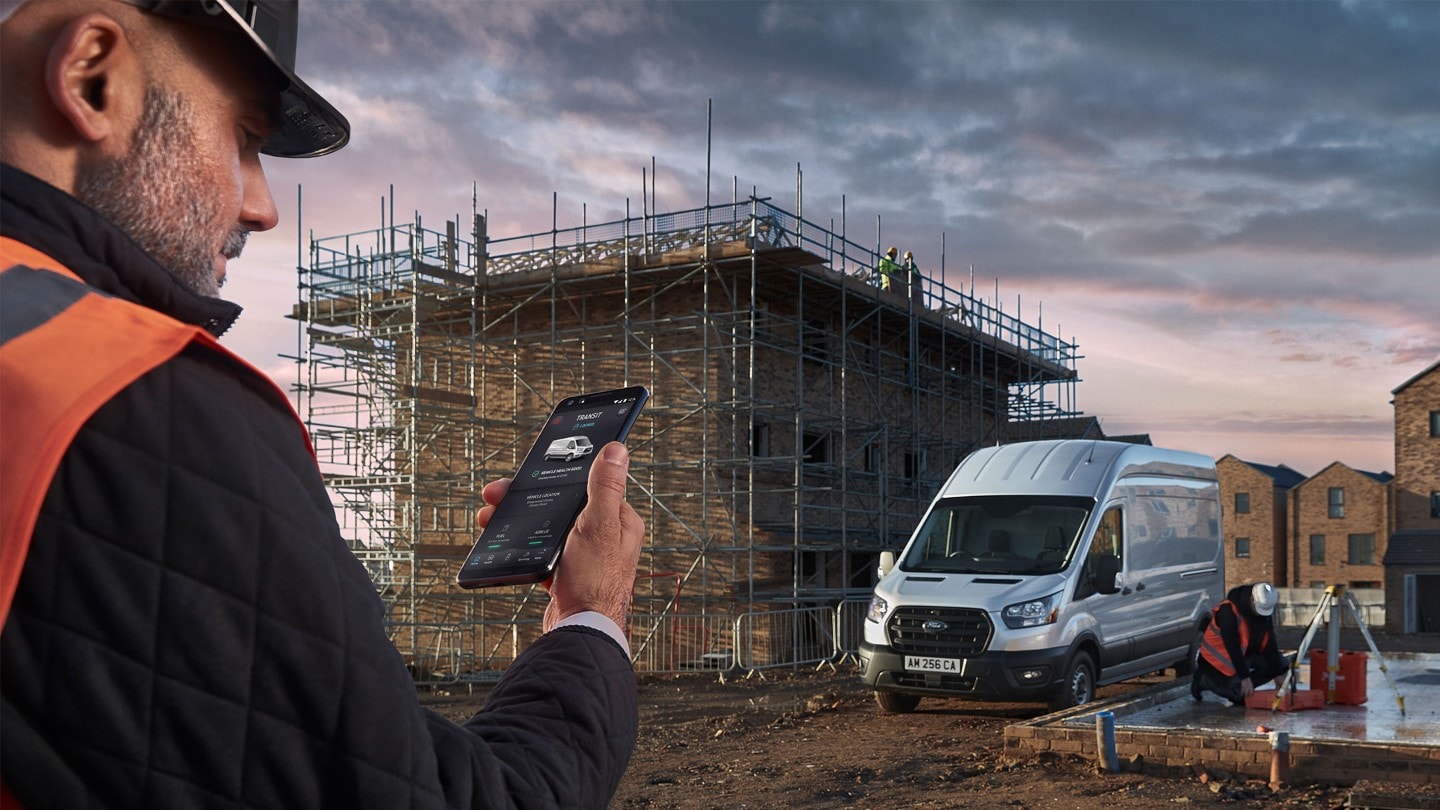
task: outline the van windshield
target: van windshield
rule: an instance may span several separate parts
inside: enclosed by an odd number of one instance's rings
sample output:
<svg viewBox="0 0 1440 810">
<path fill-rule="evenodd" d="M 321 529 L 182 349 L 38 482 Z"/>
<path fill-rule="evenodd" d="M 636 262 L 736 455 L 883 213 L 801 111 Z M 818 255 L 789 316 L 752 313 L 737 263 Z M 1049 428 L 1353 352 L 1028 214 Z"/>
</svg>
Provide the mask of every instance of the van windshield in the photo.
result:
<svg viewBox="0 0 1440 810">
<path fill-rule="evenodd" d="M 1076 553 L 1080 531 L 1096 502 L 1092 498 L 1068 496 L 972 496 L 940 500 L 926 519 L 900 566 L 905 571 L 948 573 L 1040 574 L 1056 573 L 1065 569 Z"/>
</svg>

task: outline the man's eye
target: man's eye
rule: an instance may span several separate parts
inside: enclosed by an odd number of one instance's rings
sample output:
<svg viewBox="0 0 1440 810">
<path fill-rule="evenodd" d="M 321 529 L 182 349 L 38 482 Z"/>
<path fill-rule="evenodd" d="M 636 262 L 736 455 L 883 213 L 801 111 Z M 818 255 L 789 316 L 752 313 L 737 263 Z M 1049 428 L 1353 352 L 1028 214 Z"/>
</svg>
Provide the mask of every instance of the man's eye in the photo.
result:
<svg viewBox="0 0 1440 810">
<path fill-rule="evenodd" d="M 265 136 L 258 131 L 249 127 L 240 126 L 241 143 L 241 147 L 245 149 L 258 149 L 265 141 Z"/>
</svg>

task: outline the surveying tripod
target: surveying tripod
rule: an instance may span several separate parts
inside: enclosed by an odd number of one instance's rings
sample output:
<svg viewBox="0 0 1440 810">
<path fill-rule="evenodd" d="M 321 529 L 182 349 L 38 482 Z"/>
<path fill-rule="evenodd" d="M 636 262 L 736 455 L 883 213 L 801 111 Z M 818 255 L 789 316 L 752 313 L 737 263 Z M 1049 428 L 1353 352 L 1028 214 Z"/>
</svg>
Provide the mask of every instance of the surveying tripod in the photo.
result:
<svg viewBox="0 0 1440 810">
<path fill-rule="evenodd" d="M 1322 618 L 1328 616 L 1326 691 L 1327 702 L 1334 697 L 1336 690 L 1336 678 L 1340 668 L 1340 646 L 1341 610 L 1342 606 L 1350 612 L 1378 663 L 1379 668 L 1395 696 L 1402 718 L 1405 714 L 1404 701 L 1390 677 L 1383 657 L 1380 653 L 1363 619 L 1360 609 L 1353 596 L 1339 583 L 1327 588 L 1309 624 L 1295 657 L 1284 679 L 1277 690 L 1272 712 L 1279 707 L 1287 688 L 1294 690 L 1294 682 L 1300 664 L 1308 653 L 1310 645 Z"/>
</svg>

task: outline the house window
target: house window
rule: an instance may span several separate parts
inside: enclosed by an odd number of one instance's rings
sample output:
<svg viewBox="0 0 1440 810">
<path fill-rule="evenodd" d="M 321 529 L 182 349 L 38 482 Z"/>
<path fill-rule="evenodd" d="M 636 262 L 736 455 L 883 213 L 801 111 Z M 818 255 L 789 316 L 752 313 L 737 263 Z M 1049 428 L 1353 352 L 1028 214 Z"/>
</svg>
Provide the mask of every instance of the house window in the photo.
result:
<svg viewBox="0 0 1440 810">
<path fill-rule="evenodd" d="M 1312 534 L 1309 539 L 1309 548 L 1310 552 L 1309 557 L 1311 565 L 1323 565 L 1325 561 L 1325 535 L 1321 534 Z"/>
<path fill-rule="evenodd" d="M 1430 516 L 1433 518 L 1440 518 L 1440 491 L 1432 491 L 1430 495 Z"/>
<path fill-rule="evenodd" d="M 1250 511 L 1250 497 L 1248 492 L 1237 492 L 1235 495 L 1235 510 L 1237 514 L 1248 514 Z"/>
<path fill-rule="evenodd" d="M 1328 489 L 1328 517 L 1333 519 L 1344 518 L 1344 488 L 1340 487 L 1333 487 Z"/>
<path fill-rule="evenodd" d="M 770 425 L 757 422 L 752 427 L 751 450 L 752 457 L 766 457 L 770 455 Z"/>
<path fill-rule="evenodd" d="M 1371 532 L 1362 534 L 1350 534 L 1348 538 L 1348 563 L 1352 565 L 1374 565 L 1375 537 Z"/>
<path fill-rule="evenodd" d="M 818 434 L 806 433 L 803 437 L 803 464 L 826 464 L 831 460 L 830 451 L 830 434 Z"/>
<path fill-rule="evenodd" d="M 1238 558 L 1247 558 L 1251 556 L 1250 543 L 1250 537 L 1237 537 L 1235 541 L 1235 556 Z"/>
<path fill-rule="evenodd" d="M 1429 414 L 1429 425 L 1430 427 L 1429 434 L 1431 438 L 1440 438 L 1440 411 L 1431 411 Z"/>
</svg>

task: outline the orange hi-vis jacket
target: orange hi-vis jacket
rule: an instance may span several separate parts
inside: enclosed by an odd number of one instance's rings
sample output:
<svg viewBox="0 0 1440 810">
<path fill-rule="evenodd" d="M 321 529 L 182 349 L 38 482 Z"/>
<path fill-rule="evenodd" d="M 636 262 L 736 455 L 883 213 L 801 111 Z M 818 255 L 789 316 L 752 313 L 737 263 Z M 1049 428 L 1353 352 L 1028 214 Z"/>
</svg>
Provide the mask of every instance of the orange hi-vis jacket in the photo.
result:
<svg viewBox="0 0 1440 810">
<path fill-rule="evenodd" d="M 1212 619 L 1201 639 L 1200 654 L 1218 671 L 1227 676 L 1233 676 L 1238 672 L 1235 664 L 1231 659 L 1219 629 L 1218 616 L 1220 610 L 1227 607 L 1236 617 L 1240 635 L 1239 644 L 1242 656 L 1250 653 L 1250 624 L 1244 620 L 1235 604 L 1227 600 L 1217 605 L 1212 612 Z M 1267 633 L 1261 640 L 1259 652 L 1264 650 L 1271 640 Z"/>
<path fill-rule="evenodd" d="M 16 240 L 0 237 L 0 435 L 4 441 L 0 459 L 0 628 L 9 613 L 41 505 L 64 454 L 84 423 L 103 405 L 134 381 L 172 358 L 193 343 L 219 353 L 254 373 L 294 413 L 284 394 L 270 379 L 222 346 L 204 329 L 183 323 L 155 310 L 98 292 L 52 258 Z"/>
</svg>

